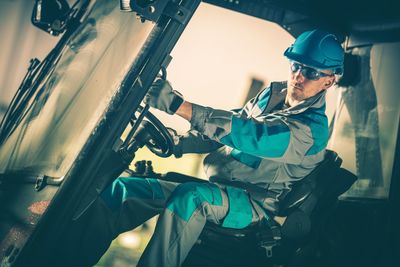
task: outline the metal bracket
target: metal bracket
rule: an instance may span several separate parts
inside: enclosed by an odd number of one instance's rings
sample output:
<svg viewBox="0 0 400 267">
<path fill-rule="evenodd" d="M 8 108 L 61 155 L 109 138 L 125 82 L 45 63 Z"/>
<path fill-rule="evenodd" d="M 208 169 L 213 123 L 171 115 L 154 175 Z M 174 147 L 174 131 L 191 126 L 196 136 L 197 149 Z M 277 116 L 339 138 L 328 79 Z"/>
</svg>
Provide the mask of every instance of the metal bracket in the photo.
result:
<svg viewBox="0 0 400 267">
<path fill-rule="evenodd" d="M 35 190 L 38 191 L 42 190 L 46 185 L 47 183 L 47 177 L 45 175 L 41 175 L 37 177 L 35 183 Z"/>
<path fill-rule="evenodd" d="M 153 0 L 140 0 L 142 1 L 134 0 L 120 0 L 120 7 L 122 11 L 132 12 L 132 11 L 136 12 L 139 17 L 143 20 L 149 20 L 154 22 L 158 21 L 161 15 L 165 15 L 177 21 L 181 24 L 186 24 L 190 18 L 190 14 L 189 10 L 181 6 L 174 1 L 161 0 L 157 1 Z"/>
<path fill-rule="evenodd" d="M 147 20 L 155 22 L 157 22 L 159 18 L 162 14 L 165 7 L 168 3 L 168 1 L 164 0 L 140 0 L 142 1 L 134 0 L 120 0 L 120 7 L 121 11 L 132 12 L 132 11 L 136 13 L 142 20 L 142 21 Z"/>
<path fill-rule="evenodd" d="M 189 10 L 179 5 L 172 2 L 170 2 L 166 7 L 164 10 L 163 14 L 177 21 L 181 24 L 182 24 L 186 25 L 188 21 L 190 18 L 190 14 L 191 14 Z"/>
<path fill-rule="evenodd" d="M 48 185 L 55 185 L 57 186 L 61 184 L 64 179 L 64 176 L 58 178 L 52 177 L 47 176 L 42 174 L 42 175 L 37 176 L 35 180 L 35 185 L 34 189 L 37 191 L 40 191 Z"/>
</svg>

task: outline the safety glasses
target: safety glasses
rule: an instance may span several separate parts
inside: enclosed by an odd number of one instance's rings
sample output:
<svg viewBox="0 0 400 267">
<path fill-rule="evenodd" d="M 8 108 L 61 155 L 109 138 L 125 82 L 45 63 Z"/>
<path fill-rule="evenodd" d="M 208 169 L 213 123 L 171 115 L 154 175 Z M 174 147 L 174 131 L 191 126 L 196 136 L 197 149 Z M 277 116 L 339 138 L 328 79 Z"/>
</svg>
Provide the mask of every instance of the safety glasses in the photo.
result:
<svg viewBox="0 0 400 267">
<path fill-rule="evenodd" d="M 297 62 L 291 61 L 290 64 L 291 71 L 294 73 L 300 70 L 300 72 L 306 79 L 311 80 L 317 80 L 321 78 L 322 77 L 332 76 L 335 74 L 327 74 L 319 71 L 313 68 L 305 66 Z"/>
</svg>

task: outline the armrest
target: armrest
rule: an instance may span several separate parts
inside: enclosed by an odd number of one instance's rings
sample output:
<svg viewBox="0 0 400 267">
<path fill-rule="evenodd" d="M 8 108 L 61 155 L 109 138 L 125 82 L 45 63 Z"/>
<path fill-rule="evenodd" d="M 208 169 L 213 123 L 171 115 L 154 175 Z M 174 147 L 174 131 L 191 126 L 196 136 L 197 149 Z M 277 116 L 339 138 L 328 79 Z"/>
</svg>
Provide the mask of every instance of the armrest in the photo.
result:
<svg viewBox="0 0 400 267">
<path fill-rule="evenodd" d="M 331 182 L 335 177 L 339 169 L 342 162 L 341 158 L 334 152 L 330 150 L 327 150 L 324 160 L 308 175 L 301 180 L 292 184 L 291 190 L 281 197 L 279 201 L 279 209 L 276 215 L 282 216 L 286 216 L 296 209 L 298 207 L 313 193 L 318 195 L 322 192 L 329 191 L 330 186 Z"/>
<path fill-rule="evenodd" d="M 301 181 L 301 182 L 292 187 L 291 191 L 281 200 L 279 202 L 279 206 L 278 215 L 281 216 L 286 216 L 303 203 L 311 194 L 313 190 L 313 187 L 310 181 L 306 180 L 305 181 Z"/>
</svg>

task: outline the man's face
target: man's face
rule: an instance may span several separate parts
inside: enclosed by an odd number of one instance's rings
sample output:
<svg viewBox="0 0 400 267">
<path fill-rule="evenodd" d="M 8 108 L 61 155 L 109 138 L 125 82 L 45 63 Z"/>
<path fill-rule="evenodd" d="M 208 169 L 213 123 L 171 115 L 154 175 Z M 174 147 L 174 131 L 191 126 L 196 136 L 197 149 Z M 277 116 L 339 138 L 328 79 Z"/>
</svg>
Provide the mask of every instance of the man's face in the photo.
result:
<svg viewBox="0 0 400 267">
<path fill-rule="evenodd" d="M 288 92 L 286 102 L 291 106 L 298 104 L 302 100 L 309 98 L 328 88 L 334 84 L 335 78 L 331 70 L 318 70 L 307 66 L 297 62 L 290 62 L 291 65 L 288 82 Z M 314 71 L 318 73 L 312 72 Z"/>
</svg>

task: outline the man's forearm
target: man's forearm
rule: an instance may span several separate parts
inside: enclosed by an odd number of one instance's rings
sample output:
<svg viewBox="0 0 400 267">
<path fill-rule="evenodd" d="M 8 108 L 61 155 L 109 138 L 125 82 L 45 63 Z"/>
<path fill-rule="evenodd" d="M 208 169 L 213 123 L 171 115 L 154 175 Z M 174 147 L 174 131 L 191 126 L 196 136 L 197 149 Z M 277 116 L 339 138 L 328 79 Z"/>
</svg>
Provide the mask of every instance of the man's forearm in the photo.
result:
<svg viewBox="0 0 400 267">
<path fill-rule="evenodd" d="M 189 121 L 190 123 L 192 116 L 192 103 L 185 101 L 181 105 L 176 112 L 176 114 Z"/>
</svg>

